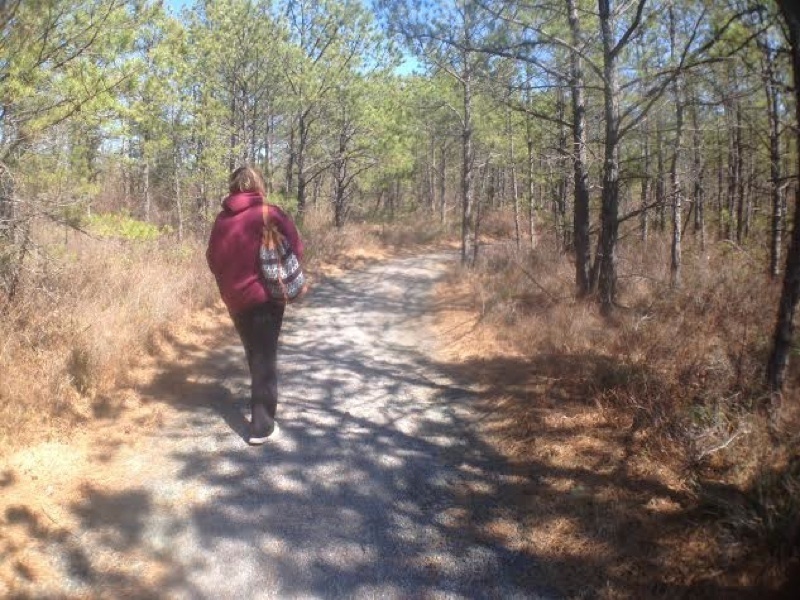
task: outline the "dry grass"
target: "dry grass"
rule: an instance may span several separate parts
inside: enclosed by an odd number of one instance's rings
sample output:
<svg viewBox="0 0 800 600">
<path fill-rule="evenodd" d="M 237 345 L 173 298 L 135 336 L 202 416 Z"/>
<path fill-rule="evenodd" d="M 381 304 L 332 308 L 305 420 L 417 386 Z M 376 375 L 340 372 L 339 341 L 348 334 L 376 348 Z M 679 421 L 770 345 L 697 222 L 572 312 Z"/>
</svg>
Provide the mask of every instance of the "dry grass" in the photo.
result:
<svg viewBox="0 0 800 600">
<path fill-rule="evenodd" d="M 342 228 L 338 230 L 331 225 L 332 221 L 331 211 L 321 206 L 310 208 L 305 217 L 302 228 L 302 232 L 306 249 L 306 268 L 314 275 L 323 276 L 332 275 L 341 271 L 343 266 L 360 264 L 367 261 L 380 259 L 386 257 L 386 249 L 380 244 L 378 228 L 348 223 Z"/>
<path fill-rule="evenodd" d="M 15 300 L 0 307 L 0 454 L 36 441 L 67 439 L 76 428 L 115 411 L 119 407 L 108 406 L 108 393 L 140 355 L 162 350 L 159 339 L 165 328 L 180 326 L 181 320 L 197 308 L 211 304 L 219 297 L 205 262 L 205 240 L 189 241 L 180 246 L 173 240 L 127 242 L 95 239 L 46 225 L 34 232 L 35 252 L 28 253 Z M 340 230 L 333 229 L 328 211 L 312 209 L 307 215 L 302 230 L 307 249 L 307 269 L 313 277 L 331 276 L 345 269 L 381 259 L 403 246 L 432 239 L 431 227 L 419 228 L 411 220 L 390 230 L 379 225 L 349 224 Z"/>
<path fill-rule="evenodd" d="M 131 515 L 141 508 L 139 493 L 130 493 L 130 470 L 159 469 L 144 457 L 154 438 L 148 432 L 170 422 L 185 422 L 185 414 L 174 402 L 198 403 L 196 382 L 204 378 L 196 363 L 206 355 L 207 349 L 235 343 L 235 334 L 220 302 L 175 323 L 153 337 L 154 353 L 135 358 L 119 384 L 98 398 L 106 403 L 102 415 L 96 415 L 83 427 L 70 427 L 59 436 L 66 439 L 35 443 L 0 457 L 0 557 L 0 596 L 19 598 L 39 597 L 58 598 L 71 597 L 69 578 L 59 566 L 79 564 L 82 573 L 92 572 L 92 581 L 114 581 L 119 583 L 117 597 L 157 597 L 165 588 L 165 582 L 174 572 L 162 555 L 150 555 L 140 547 L 130 547 L 109 557 L 96 556 L 87 563 L 83 534 L 87 528 L 86 514 L 92 514 L 97 499 L 115 499 L 110 503 L 99 501 L 99 510 L 105 520 L 118 512 Z M 70 557 L 66 562 L 53 558 L 62 555 Z M 98 592 L 81 597 L 109 596 Z M 177 379 L 164 373 L 178 373 Z"/>
<path fill-rule="evenodd" d="M 442 354 L 456 374 L 482 382 L 490 432 L 497 446 L 526 473 L 536 473 L 539 482 L 513 494 L 528 517 L 521 544 L 543 562 L 551 580 L 573 597 L 743 597 L 774 593 L 784 585 L 797 562 L 800 539 L 800 466 L 796 419 L 798 370 L 794 367 L 782 409 L 773 411 L 761 385 L 779 287 L 763 274 L 766 260 L 727 243 L 714 243 L 703 253 L 686 239 L 683 287 L 669 287 L 669 243 L 653 235 L 646 248 L 628 238 L 620 259 L 620 307 L 612 321 L 601 318 L 592 300 L 575 300 L 572 261 L 555 250 L 545 235 L 534 252 L 517 252 L 512 243 L 487 244 L 476 269 L 457 273 L 442 292 L 459 308 L 443 315 L 441 332 L 451 342 Z"/>
<path fill-rule="evenodd" d="M 0 433 L 4 436 L 0 453 L 0 557 L 0 594 L 26 595 L 27 588 L 59 598 L 63 587 L 58 570 L 50 568 L 54 544 L 69 550 L 80 535 L 82 523 L 68 507 L 85 506 L 94 494 L 114 494 L 124 487 L 130 466 L 140 459 L 142 445 L 153 442 L 143 433 L 181 415 L 164 398 L 184 397 L 196 378 L 183 379 L 176 384 L 163 376 L 165 367 L 191 373 L 207 348 L 234 343 L 235 333 L 220 303 L 182 319 L 184 314 L 217 298 L 216 288 L 204 262 L 204 243 L 191 243 L 179 249 L 172 243 L 121 244 L 75 237 L 65 245 L 62 232 L 38 231 L 37 246 L 49 254 L 29 257 L 18 297 L 0 325 Z M 386 246 L 379 226 L 349 225 L 339 232 L 331 230 L 329 214 L 311 211 L 303 227 L 308 253 L 307 268 L 316 276 L 324 276 L 387 256 L 393 249 Z M 170 573 L 159 559 L 131 549 L 128 561 L 97 565 L 99 570 L 128 578 L 127 566 L 132 565 L 130 597 L 152 596 Z M 415 236 L 400 227 L 397 236 Z"/>
<path fill-rule="evenodd" d="M 413 214 L 398 218 L 393 224 L 377 223 L 347 223 L 340 229 L 333 228 L 331 211 L 325 207 L 321 206 L 308 210 L 302 228 L 306 249 L 307 266 L 313 275 L 335 275 L 348 267 L 353 268 L 403 252 L 418 252 L 421 248 L 434 246 L 440 243 L 443 232 L 436 219 L 432 219 L 427 213 L 419 215 Z"/>
<path fill-rule="evenodd" d="M 749 597 L 773 593 L 786 583 L 796 561 L 800 528 L 800 469 L 797 420 L 799 369 L 790 372 L 789 393 L 777 412 L 770 407 L 760 385 L 779 288 L 762 274 L 764 258 L 720 242 L 702 253 L 687 239 L 683 287 L 675 291 L 668 285 L 668 243 L 655 235 L 646 248 L 627 239 L 620 260 L 620 308 L 612 322 L 600 317 L 593 302 L 574 299 L 572 262 L 553 248 L 545 234 L 535 252 L 517 252 L 511 244 L 494 242 L 484 246 L 478 268 L 457 273 L 442 291 L 449 300 L 440 324 L 447 367 L 462 379 L 477 379 L 483 386 L 489 434 L 527 482 L 508 489 L 505 498 L 525 515 L 522 527 L 501 517 L 483 520 L 486 535 L 532 555 L 545 577 L 569 596 L 614 598 Z M 65 244 L 59 232 L 37 231 L 38 255 L 29 257 L 16 301 L 7 307 L 0 326 L 0 450 L 45 438 L 59 439 L 108 411 L 106 389 L 112 387 L 136 355 L 158 349 L 159 330 L 217 296 L 203 259 L 203 245 L 101 242 L 77 237 Z M 303 226 L 311 273 L 324 276 L 435 240 L 439 228 L 417 217 L 391 227 L 363 224 L 332 230 L 329 213 L 310 211 Z M 499 236 L 511 232 L 507 216 L 487 215 L 484 232 Z"/>
<path fill-rule="evenodd" d="M 62 232 L 44 228 L 35 232 L 37 253 L 27 256 L 18 293 L 13 302 L 2 307 L 4 313 L 0 330 L 0 449 L 23 446 L 33 441 L 69 436 L 72 428 L 91 419 L 104 410 L 102 392 L 110 388 L 131 362 L 151 345 L 158 331 L 200 306 L 210 303 L 215 297 L 213 281 L 205 266 L 204 249 L 200 243 L 189 242 L 179 246 L 175 241 L 141 242 L 102 241 L 72 234 L 65 243 Z"/>
</svg>

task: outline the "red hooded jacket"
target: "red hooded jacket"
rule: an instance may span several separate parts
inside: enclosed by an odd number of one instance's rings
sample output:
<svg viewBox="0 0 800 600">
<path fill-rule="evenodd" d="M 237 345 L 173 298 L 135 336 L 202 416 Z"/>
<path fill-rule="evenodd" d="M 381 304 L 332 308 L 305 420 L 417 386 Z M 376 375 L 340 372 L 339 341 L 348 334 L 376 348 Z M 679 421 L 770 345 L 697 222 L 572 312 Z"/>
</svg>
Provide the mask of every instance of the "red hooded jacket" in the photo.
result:
<svg viewBox="0 0 800 600">
<path fill-rule="evenodd" d="M 206 256 L 209 267 L 215 277 L 222 299 L 233 316 L 269 300 L 270 296 L 264 284 L 260 269 L 259 253 L 263 232 L 263 197 L 256 192 L 231 194 L 223 202 L 223 209 L 216 218 L 210 235 Z M 287 240 L 298 257 L 302 262 L 304 248 L 298 232 L 291 218 L 278 207 L 268 204 L 269 210 L 268 216 Z"/>
</svg>

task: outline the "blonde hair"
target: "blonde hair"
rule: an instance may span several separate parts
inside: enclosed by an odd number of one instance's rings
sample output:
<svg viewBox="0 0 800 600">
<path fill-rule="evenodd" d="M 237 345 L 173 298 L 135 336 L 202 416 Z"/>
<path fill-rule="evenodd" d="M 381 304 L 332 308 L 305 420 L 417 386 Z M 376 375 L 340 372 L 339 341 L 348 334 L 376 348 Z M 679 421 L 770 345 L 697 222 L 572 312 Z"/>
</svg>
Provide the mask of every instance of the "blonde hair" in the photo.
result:
<svg viewBox="0 0 800 600">
<path fill-rule="evenodd" d="M 231 194 L 246 192 L 256 192 L 264 196 L 265 194 L 265 186 L 263 178 L 261 174 L 255 167 L 247 166 L 242 166 L 233 171 L 229 177 L 229 190 Z"/>
</svg>

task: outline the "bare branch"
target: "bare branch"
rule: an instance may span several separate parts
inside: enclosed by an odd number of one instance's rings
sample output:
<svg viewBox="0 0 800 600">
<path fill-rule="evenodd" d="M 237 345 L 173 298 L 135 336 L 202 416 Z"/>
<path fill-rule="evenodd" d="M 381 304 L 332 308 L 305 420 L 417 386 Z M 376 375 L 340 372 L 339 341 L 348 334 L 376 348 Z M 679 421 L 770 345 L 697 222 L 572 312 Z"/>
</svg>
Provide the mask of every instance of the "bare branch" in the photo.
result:
<svg viewBox="0 0 800 600">
<path fill-rule="evenodd" d="M 623 35 L 613 48 L 612 48 L 610 53 L 612 57 L 616 57 L 627 44 L 641 22 L 643 10 L 647 0 L 639 0 L 636 13 L 633 20 Z"/>
</svg>

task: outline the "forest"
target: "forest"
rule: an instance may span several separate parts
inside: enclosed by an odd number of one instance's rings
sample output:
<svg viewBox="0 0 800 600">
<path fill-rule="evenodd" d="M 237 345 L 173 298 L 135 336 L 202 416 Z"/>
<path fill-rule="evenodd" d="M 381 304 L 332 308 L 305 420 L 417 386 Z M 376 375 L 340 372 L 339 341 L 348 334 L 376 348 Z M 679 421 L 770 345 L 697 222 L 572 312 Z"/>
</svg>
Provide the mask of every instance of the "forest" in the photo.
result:
<svg viewBox="0 0 800 600">
<path fill-rule="evenodd" d="M 461 259 L 453 285 L 472 285 L 469 300 L 501 337 L 516 329 L 552 349 L 605 348 L 620 366 L 594 379 L 592 391 L 653 433 L 653 446 L 682 446 L 680 463 L 695 476 L 710 469 L 754 501 L 745 528 L 771 564 L 795 565 L 800 545 L 800 470 L 796 432 L 800 419 L 793 314 L 800 291 L 800 233 L 795 221 L 798 192 L 798 78 L 800 21 L 790 3 L 752 0 L 274 0 L 0 0 L 0 413 L 5 419 L 0 441 L 9 448 L 30 441 L 44 419 L 55 427 L 91 410 L 94 394 L 117 377 L 121 356 L 148 344 L 153 328 L 213 299 L 202 253 L 231 169 L 247 163 L 263 171 L 269 197 L 294 215 L 309 240 L 310 262 L 327 260 L 374 234 L 405 250 L 422 241 L 450 239 Z M 545 341 L 542 327 L 527 335 L 524 323 L 559 305 Z M 591 331 L 572 335 L 584 314 L 591 314 Z M 748 435 L 750 455 L 733 452 Z"/>
</svg>

